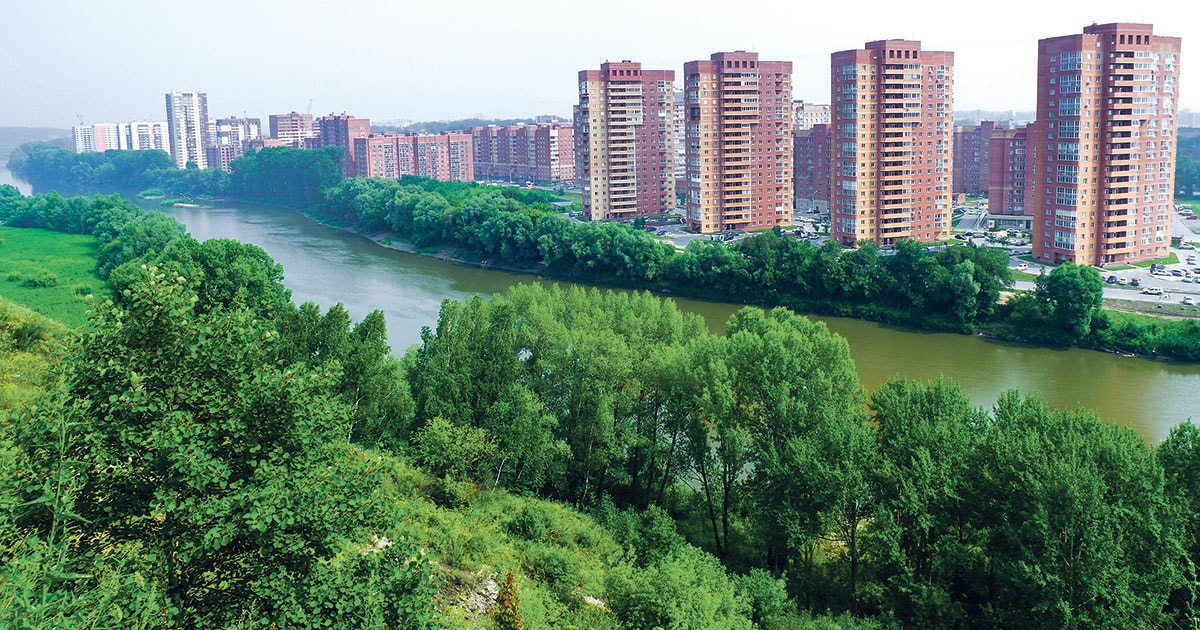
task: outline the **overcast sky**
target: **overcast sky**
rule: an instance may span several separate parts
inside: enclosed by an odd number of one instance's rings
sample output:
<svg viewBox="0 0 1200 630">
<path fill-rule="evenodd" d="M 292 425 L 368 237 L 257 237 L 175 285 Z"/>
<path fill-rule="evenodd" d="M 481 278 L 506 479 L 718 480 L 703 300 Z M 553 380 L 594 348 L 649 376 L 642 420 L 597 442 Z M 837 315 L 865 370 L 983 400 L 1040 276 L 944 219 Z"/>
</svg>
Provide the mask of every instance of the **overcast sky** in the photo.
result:
<svg viewBox="0 0 1200 630">
<path fill-rule="evenodd" d="M 197 89 L 208 93 L 209 117 L 252 116 L 310 110 L 315 115 L 344 112 L 376 121 L 531 117 L 542 113 L 569 117 L 576 98 L 577 71 L 628 58 L 649 67 L 682 70 L 683 63 L 720 51 L 751 50 L 768 59 L 794 62 L 794 99 L 829 103 L 829 54 L 880 39 L 917 39 L 925 50 L 953 50 L 956 60 L 956 110 L 1032 110 L 1035 104 L 1034 74 L 1038 39 L 1078 33 L 1090 23 L 1137 22 L 1153 24 L 1155 34 L 1183 38 L 1179 109 L 1200 110 L 1200 74 L 1192 70 L 1191 42 L 1200 42 L 1200 21 L 1179 3 L 1121 0 L 976 2 L 900 1 L 898 7 L 921 7 L 908 13 L 883 9 L 888 3 L 787 0 L 421 0 L 319 2 L 302 0 L 209 0 L 200 2 L 111 0 L 16 0 L 4 9 L 5 27 L 0 42 L 0 126 L 69 127 L 76 124 L 165 118 L 163 93 L 175 89 Z"/>
</svg>

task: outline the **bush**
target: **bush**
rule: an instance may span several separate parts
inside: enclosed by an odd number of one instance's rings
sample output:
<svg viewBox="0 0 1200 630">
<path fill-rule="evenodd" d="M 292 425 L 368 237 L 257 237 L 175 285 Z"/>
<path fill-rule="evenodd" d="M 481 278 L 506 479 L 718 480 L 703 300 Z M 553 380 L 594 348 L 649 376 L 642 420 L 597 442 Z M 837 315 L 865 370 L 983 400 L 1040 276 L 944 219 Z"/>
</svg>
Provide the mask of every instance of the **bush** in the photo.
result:
<svg viewBox="0 0 1200 630">
<path fill-rule="evenodd" d="M 59 279 L 57 275 L 46 269 L 40 268 L 35 270 L 30 274 L 23 274 L 19 272 L 11 272 L 6 279 L 11 282 L 17 282 L 23 287 L 32 289 L 53 287 L 58 285 Z"/>
</svg>

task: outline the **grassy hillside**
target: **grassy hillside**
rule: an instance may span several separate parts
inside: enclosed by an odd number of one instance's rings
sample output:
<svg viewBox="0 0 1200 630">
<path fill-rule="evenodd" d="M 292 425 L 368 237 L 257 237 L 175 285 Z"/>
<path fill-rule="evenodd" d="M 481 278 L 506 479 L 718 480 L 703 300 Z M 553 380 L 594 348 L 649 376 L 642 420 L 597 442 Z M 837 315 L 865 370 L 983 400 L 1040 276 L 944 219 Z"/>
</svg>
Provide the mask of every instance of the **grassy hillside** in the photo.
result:
<svg viewBox="0 0 1200 630">
<path fill-rule="evenodd" d="M 55 350 L 61 347 L 68 335 L 67 329 L 59 323 L 29 311 L 24 307 L 0 297 L 0 419 L 19 403 L 32 400 L 35 395 L 49 386 L 53 378 L 49 363 Z"/>
<path fill-rule="evenodd" d="M 85 299 L 88 294 L 102 295 L 106 288 L 103 281 L 94 273 L 98 241 L 92 236 L 72 235 L 37 229 L 0 227 L 0 296 L 27 307 L 33 311 L 73 327 L 85 324 L 88 307 Z"/>
</svg>

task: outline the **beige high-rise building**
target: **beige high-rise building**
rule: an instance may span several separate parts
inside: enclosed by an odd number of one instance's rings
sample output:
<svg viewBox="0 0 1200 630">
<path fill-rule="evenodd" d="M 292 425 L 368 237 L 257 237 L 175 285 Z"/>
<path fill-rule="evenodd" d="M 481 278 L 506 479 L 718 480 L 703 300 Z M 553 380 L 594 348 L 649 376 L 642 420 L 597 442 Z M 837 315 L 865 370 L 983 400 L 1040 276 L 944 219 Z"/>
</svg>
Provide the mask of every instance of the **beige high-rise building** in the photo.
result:
<svg viewBox="0 0 1200 630">
<path fill-rule="evenodd" d="M 759 60 L 757 53 L 738 51 L 713 54 L 710 59 L 687 62 L 684 67 L 687 158 L 686 222 L 689 228 L 705 234 L 733 229 L 758 230 L 790 225 L 793 209 L 792 62 Z"/>
<path fill-rule="evenodd" d="M 193 163 L 201 169 L 208 167 L 205 150 L 211 143 L 206 94 L 193 90 L 175 90 L 165 95 L 166 108 L 170 153 L 178 168 L 185 168 L 188 163 Z"/>
<path fill-rule="evenodd" d="M 1168 255 L 1175 168 L 1176 126 L 1180 38 L 1155 35 L 1150 24 L 1115 23 L 1085 27 L 1083 33 L 1039 40 L 1038 54 L 1038 116 L 1029 133 L 1033 159 L 1026 186 L 1032 191 L 1034 257 L 1050 263 L 1071 262 L 1085 265 L 1153 260 Z"/>
<path fill-rule="evenodd" d="M 831 236 L 848 247 L 866 239 L 887 246 L 905 238 L 930 243 L 948 239 L 951 225 L 951 188 L 953 149 L 953 114 L 954 61 L 953 52 L 925 51 L 917 40 L 881 40 L 867 43 L 864 49 L 840 51 L 832 54 L 833 206 L 831 210 Z"/>
<path fill-rule="evenodd" d="M 579 73 L 579 100 L 574 112 L 576 177 L 582 191 L 583 214 L 592 220 L 629 219 L 662 215 L 675 208 L 674 149 L 673 116 L 674 70 L 645 70 L 636 61 L 605 62 L 599 70 L 584 70 Z"/>
</svg>

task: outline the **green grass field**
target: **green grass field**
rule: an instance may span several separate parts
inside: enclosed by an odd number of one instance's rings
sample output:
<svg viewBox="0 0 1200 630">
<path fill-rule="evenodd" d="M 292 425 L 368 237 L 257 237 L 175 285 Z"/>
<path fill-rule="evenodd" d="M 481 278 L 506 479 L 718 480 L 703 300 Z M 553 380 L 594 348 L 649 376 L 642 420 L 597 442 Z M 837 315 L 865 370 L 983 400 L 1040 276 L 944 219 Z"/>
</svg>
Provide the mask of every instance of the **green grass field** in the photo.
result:
<svg viewBox="0 0 1200 630">
<path fill-rule="evenodd" d="M 0 295 L 29 309 L 73 327 L 86 323 L 89 307 L 84 298 L 90 294 L 100 297 L 108 292 L 105 283 L 94 272 L 98 242 L 94 237 L 66 234 L 37 229 L 0 227 Z"/>
</svg>

